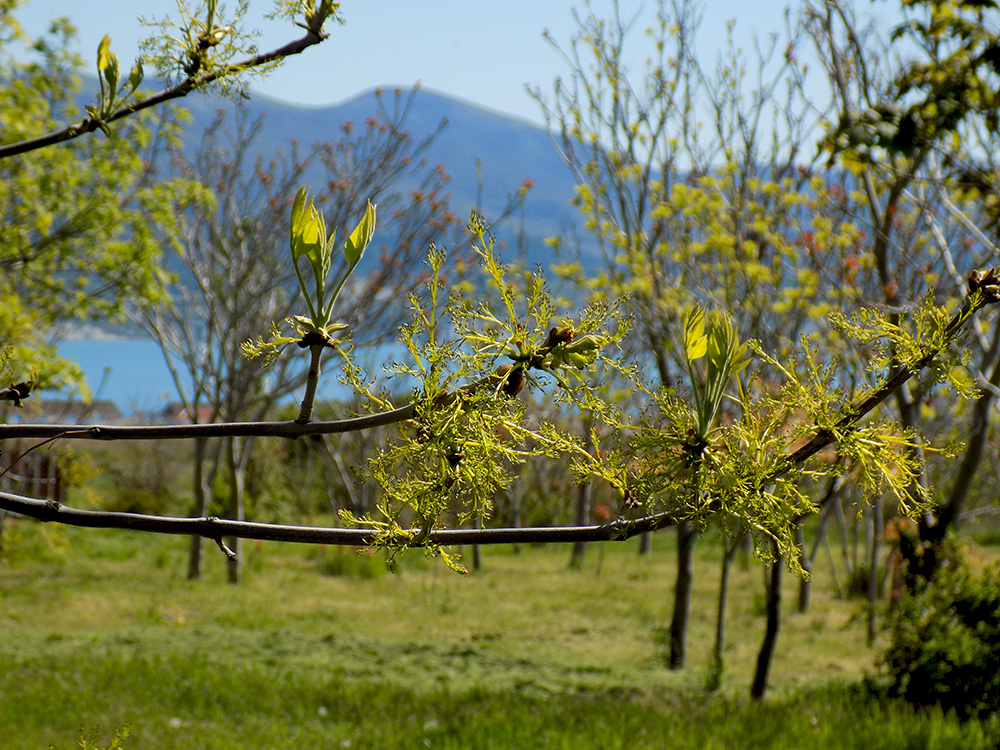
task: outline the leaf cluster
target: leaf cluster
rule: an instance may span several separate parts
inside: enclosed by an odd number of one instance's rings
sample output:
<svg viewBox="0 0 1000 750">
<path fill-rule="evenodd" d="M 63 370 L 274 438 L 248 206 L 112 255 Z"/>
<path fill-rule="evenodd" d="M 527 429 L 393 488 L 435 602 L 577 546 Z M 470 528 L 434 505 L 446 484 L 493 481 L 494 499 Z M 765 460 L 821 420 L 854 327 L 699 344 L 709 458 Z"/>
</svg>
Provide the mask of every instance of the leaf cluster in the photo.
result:
<svg viewBox="0 0 1000 750">
<path fill-rule="evenodd" d="M 448 521 L 467 523 L 488 516 L 494 498 L 508 488 L 521 465 L 531 456 L 564 457 L 582 477 L 594 473 L 597 458 L 586 451 L 580 439 L 543 420 L 533 420 L 518 395 L 524 390 L 589 409 L 610 409 L 596 394 L 595 380 L 603 367 L 625 368 L 610 355 L 630 326 L 617 305 L 593 305 L 574 318 L 557 319 L 552 300 L 539 273 L 521 280 L 497 259 L 494 242 L 481 218 L 474 216 L 470 226 L 490 294 L 473 297 L 447 292 L 443 277 L 444 252 L 433 247 L 428 257 L 428 278 L 424 295 L 411 294 L 412 317 L 399 333 L 411 361 L 390 363 L 386 369 L 391 376 L 417 383 L 413 395 L 416 405 L 414 416 L 367 463 L 362 473 L 380 484 L 383 496 L 374 515 L 359 518 L 347 515 L 347 520 L 371 527 L 375 533 L 375 544 L 396 550 L 423 543 L 431 530 Z M 359 370 L 348 368 L 348 381 L 382 410 L 391 406 L 387 399 L 371 395 Z M 457 567 L 445 550 L 432 546 L 431 551 Z"/>
<path fill-rule="evenodd" d="M 304 349 L 316 345 L 324 347 L 333 346 L 333 335 L 347 328 L 344 323 L 331 323 L 334 307 L 344 286 L 359 263 L 374 234 L 376 219 L 376 207 L 369 202 L 364 215 L 345 242 L 343 248 L 345 262 L 340 275 L 332 285 L 332 291 L 328 291 L 328 278 L 331 266 L 337 231 L 336 226 L 328 235 L 324 218 L 309 197 L 307 188 L 303 185 L 297 193 L 292 207 L 289 240 L 292 263 L 302 298 L 308 311 L 308 315 L 295 315 L 288 321 L 299 336 L 293 337 L 284 335 L 276 324 L 272 322 L 269 339 L 243 342 L 244 355 L 251 359 L 262 358 L 265 365 L 271 364 L 288 344 L 296 343 Z"/>
<path fill-rule="evenodd" d="M 663 387 L 647 393 L 650 403 L 637 419 L 621 421 L 600 469 L 595 472 L 621 490 L 626 512 L 650 515 L 663 514 L 704 524 L 713 519 L 725 519 L 724 529 L 749 529 L 755 537 L 757 554 L 769 560 L 777 553 L 799 570 L 793 530 L 806 516 L 817 511 L 815 486 L 826 477 L 850 474 L 866 500 L 888 493 L 903 513 L 914 516 L 931 507 L 931 491 L 921 481 L 925 452 L 952 450 L 932 447 L 915 431 L 887 418 L 868 418 L 868 414 L 895 390 L 900 366 L 881 368 L 872 387 L 855 395 L 845 388 L 837 361 L 819 358 L 813 344 L 805 336 L 793 361 L 775 359 L 754 342 L 741 343 L 723 317 L 695 308 L 686 316 L 685 355 L 693 374 L 690 395 Z M 838 326 L 864 342 L 890 337 L 911 359 L 907 372 L 930 368 L 932 379 L 947 378 L 962 396 L 974 395 L 966 380 L 954 374 L 959 355 L 952 350 L 956 320 L 962 319 L 969 306 L 952 318 L 927 301 L 907 331 L 875 310 L 863 310 L 851 318 L 836 316 Z M 728 400 L 732 407 L 720 421 L 715 398 Z M 696 361 L 708 359 L 700 373 L 693 370 Z M 750 375 L 735 377 L 746 366 Z"/>
<path fill-rule="evenodd" d="M 110 50 L 111 37 L 105 34 L 98 47 L 97 56 L 98 77 L 100 89 L 97 105 L 86 105 L 86 111 L 109 138 L 113 133 L 105 121 L 136 92 L 143 79 L 143 68 L 141 60 L 136 61 L 126 81 L 120 82 L 120 68 L 117 55 Z"/>
<path fill-rule="evenodd" d="M 149 179 L 157 145 L 175 140 L 182 117 L 167 108 L 158 119 L 142 112 L 117 126 L 117 139 L 81 139 L 57 148 L 40 149 L 0 160 L 0 291 L 5 301 L 0 308 L 0 341 L 12 343 L 12 356 L 22 379 L 34 368 L 42 388 L 82 382 L 80 370 L 58 357 L 50 340 L 62 325 L 99 319 L 120 319 L 128 298 L 160 299 L 166 277 L 159 263 L 160 252 L 173 241 L 157 239 L 154 225 L 171 226 L 170 198 L 189 193 L 190 184 L 182 180 L 153 181 Z M 74 35 L 72 27 L 61 21 L 43 39 L 23 39 L 42 54 L 42 63 L 26 63 L 0 55 L 0 142 L 15 143 L 63 120 L 79 117 L 74 100 L 80 89 L 80 58 L 68 51 Z M 109 85 L 117 80 L 117 63 L 106 43 L 102 42 L 102 85 L 105 96 L 117 96 L 122 89 Z M 0 16 L 0 35 L 11 33 L 16 21 L 5 13 Z"/>
</svg>

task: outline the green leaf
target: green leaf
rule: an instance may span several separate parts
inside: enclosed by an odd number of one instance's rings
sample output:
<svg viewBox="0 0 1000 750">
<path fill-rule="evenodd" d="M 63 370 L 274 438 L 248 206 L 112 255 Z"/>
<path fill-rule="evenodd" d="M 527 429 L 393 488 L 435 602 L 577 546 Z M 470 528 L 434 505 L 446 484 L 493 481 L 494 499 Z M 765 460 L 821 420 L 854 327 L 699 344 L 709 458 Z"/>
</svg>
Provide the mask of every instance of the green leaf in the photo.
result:
<svg viewBox="0 0 1000 750">
<path fill-rule="evenodd" d="M 684 330 L 684 343 L 686 356 L 689 361 L 694 361 L 705 355 L 708 347 L 708 340 L 705 334 L 705 311 L 699 305 L 690 310 L 685 321 Z"/>
<path fill-rule="evenodd" d="M 99 44 L 98 51 L 98 69 L 102 72 L 109 66 L 112 54 L 110 51 L 111 36 L 105 35 Z"/>
<path fill-rule="evenodd" d="M 128 80 L 129 94 L 133 93 L 138 87 L 143 79 L 144 73 L 141 61 L 137 61 L 132 69 Z"/>
<path fill-rule="evenodd" d="M 297 261 L 301 254 L 301 245 L 297 240 L 298 236 L 298 232 L 303 222 L 302 218 L 305 210 L 305 204 L 308 194 L 308 190 L 306 186 L 302 186 L 297 193 L 293 203 L 290 223 L 289 226 L 290 233 L 289 238 L 293 261 Z"/>
<path fill-rule="evenodd" d="M 293 204 L 290 231 L 290 243 L 293 260 L 296 264 L 301 257 L 306 257 L 317 275 L 323 275 L 323 261 L 326 245 L 325 223 L 322 216 L 316 209 L 311 199 L 308 199 L 308 190 L 304 185 L 298 192 Z"/>
<path fill-rule="evenodd" d="M 110 45 L 111 39 L 109 35 L 105 35 L 101 41 L 98 48 L 98 68 L 110 87 L 110 98 L 113 98 L 117 88 L 120 75 L 118 58 L 116 54 L 110 51 Z"/>
<path fill-rule="evenodd" d="M 298 315 L 293 315 L 292 318 L 300 332 L 304 333 L 307 332 L 319 332 L 316 325 L 312 318 Z"/>
<path fill-rule="evenodd" d="M 345 243 L 345 258 L 350 268 L 354 268 L 358 264 L 373 236 L 376 222 L 376 206 L 369 201 L 364 216 Z"/>
</svg>

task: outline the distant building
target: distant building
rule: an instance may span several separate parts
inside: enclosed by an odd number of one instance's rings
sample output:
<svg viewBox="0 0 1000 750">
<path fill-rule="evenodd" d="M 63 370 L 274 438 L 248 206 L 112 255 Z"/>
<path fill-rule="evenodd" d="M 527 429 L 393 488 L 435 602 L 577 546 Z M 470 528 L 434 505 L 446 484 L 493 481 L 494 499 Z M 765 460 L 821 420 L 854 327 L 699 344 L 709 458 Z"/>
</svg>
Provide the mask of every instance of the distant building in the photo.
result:
<svg viewBox="0 0 1000 750">
<path fill-rule="evenodd" d="M 163 423 L 170 424 L 191 424 L 196 423 L 203 424 L 212 422 L 215 416 L 213 409 L 210 405 L 198 405 L 196 412 L 196 420 L 192 418 L 191 412 L 180 402 L 171 402 L 157 415 L 159 420 Z"/>
<path fill-rule="evenodd" d="M 21 422 L 47 424 L 115 424 L 121 422 L 123 415 L 115 403 L 108 400 L 96 400 L 86 403 L 80 401 L 51 399 L 53 400 L 25 401 L 22 409 L 9 411 L 9 415 Z"/>
</svg>

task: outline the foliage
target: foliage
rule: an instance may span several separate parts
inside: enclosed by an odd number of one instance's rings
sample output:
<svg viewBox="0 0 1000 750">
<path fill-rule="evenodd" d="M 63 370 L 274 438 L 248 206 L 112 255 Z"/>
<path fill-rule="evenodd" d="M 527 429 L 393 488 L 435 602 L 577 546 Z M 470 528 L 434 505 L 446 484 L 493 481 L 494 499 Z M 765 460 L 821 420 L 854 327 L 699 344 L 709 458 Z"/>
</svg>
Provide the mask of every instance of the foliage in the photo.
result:
<svg viewBox="0 0 1000 750">
<path fill-rule="evenodd" d="M 821 146 L 844 174 L 843 207 L 870 229 L 859 247 L 866 260 L 854 272 L 864 304 L 883 306 L 884 318 L 894 323 L 920 309 L 923 298 L 958 299 L 971 279 L 966 274 L 996 256 L 995 190 L 996 186 L 995 153 L 998 131 L 996 108 L 997 8 L 995 2 L 930 1 L 902 2 L 904 22 L 886 38 L 881 29 L 860 23 L 848 2 L 809 3 L 803 19 L 833 89 L 832 114 L 827 118 Z M 995 313 L 983 310 L 972 315 L 971 356 L 962 364 L 969 369 L 962 395 L 968 395 L 973 381 L 981 386 L 971 402 L 959 402 L 943 389 L 932 388 L 942 374 L 898 389 L 893 404 L 899 419 L 909 427 L 966 440 L 959 462 L 928 459 L 929 471 L 911 485 L 913 494 L 926 493 L 929 476 L 946 485 L 937 508 L 919 519 L 921 539 L 942 540 L 958 518 L 972 492 L 988 438 L 987 426 L 1000 377 L 1000 330 Z M 885 348 L 874 354 L 882 366 L 912 356 L 905 342 L 889 339 Z M 918 442 L 911 450 L 919 454 L 923 448 Z"/>
<path fill-rule="evenodd" d="M 136 513 L 159 514 L 178 510 L 179 479 L 188 467 L 189 457 L 186 450 L 180 455 L 169 447 L 148 443 L 138 443 L 130 445 L 115 446 L 115 450 L 102 451 L 93 457 L 99 466 L 102 483 L 106 483 L 98 494 L 98 503 L 103 509 Z"/>
<path fill-rule="evenodd" d="M 315 550 L 316 566 L 320 573 L 329 576 L 340 576 L 359 581 L 370 580 L 386 573 L 386 567 L 384 563 L 373 550 L 359 550 L 355 548 L 329 547 L 320 547 Z"/>
<path fill-rule="evenodd" d="M 962 550 L 951 542 L 933 578 L 905 594 L 892 614 L 889 626 L 889 643 L 880 659 L 886 675 L 889 695 L 901 697 L 918 706 L 938 706 L 963 718 L 984 718 L 1000 711 L 1000 569 L 995 563 L 978 570 Z"/>
<path fill-rule="evenodd" d="M 162 278 L 159 245 L 148 220 L 149 215 L 166 222 L 168 197 L 187 188 L 183 182 L 152 182 L 150 171 L 157 139 L 176 138 L 179 116 L 166 109 L 162 120 L 141 114 L 116 127 L 117 138 L 86 139 L 0 161 L 0 234 L 3 240 L 0 252 L 0 289 L 6 302 L 0 315 L 0 340 L 10 344 L 13 364 L 20 378 L 35 371 L 36 388 L 55 387 L 66 381 L 81 384 L 80 371 L 55 355 L 51 340 L 68 323 L 121 317 L 123 301 L 134 295 L 156 299 Z M 0 16 L 0 142 L 10 143 L 57 122 L 79 116 L 73 103 L 80 89 L 80 58 L 68 51 L 75 31 L 66 20 L 54 22 L 48 36 L 35 40 L 27 39 L 19 30 L 8 8 Z M 6 48 L 14 43 L 28 44 L 43 57 L 41 63 L 15 62 Z"/>
<path fill-rule="evenodd" d="M 904 22 L 891 32 L 890 41 L 897 42 L 904 39 L 920 52 L 902 64 L 881 101 L 861 101 L 858 107 L 845 110 L 836 126 L 828 133 L 826 146 L 836 153 L 843 153 L 864 163 L 876 165 L 884 154 L 911 157 L 937 143 L 944 142 L 972 115 L 987 117 L 993 130 L 997 127 L 998 96 L 996 86 L 1000 69 L 1000 34 L 992 21 L 998 5 L 991 0 L 903 0 Z"/>
<path fill-rule="evenodd" d="M 143 70 L 141 61 L 137 61 L 130 73 L 129 78 L 120 85 L 120 70 L 117 55 L 110 50 L 111 37 L 105 34 L 99 45 L 97 55 L 98 76 L 100 91 L 97 105 L 87 105 L 85 109 L 90 117 L 97 121 L 104 134 L 111 139 L 113 133 L 105 121 L 120 106 L 135 93 L 143 78 Z"/>
<path fill-rule="evenodd" d="M 140 20 L 146 25 L 159 31 L 142 41 L 140 46 L 146 60 L 156 67 L 158 74 L 171 88 L 183 91 L 199 88 L 211 87 L 223 94 L 245 96 L 249 77 L 265 75 L 283 62 L 284 55 L 299 51 L 260 55 L 254 39 L 260 32 L 244 29 L 243 22 L 250 0 L 236 0 L 235 7 L 224 18 L 227 8 L 217 0 L 200 0 L 196 6 L 177 0 L 179 21 L 168 16 Z M 271 17 L 285 17 L 320 40 L 325 37 L 324 26 L 327 20 L 339 21 L 337 14 L 339 4 L 330 0 L 305 0 L 301 2 L 279 0 Z M 253 60 L 254 64 L 248 66 L 245 60 Z"/>
<path fill-rule="evenodd" d="M 81 382 L 80 372 L 56 356 L 52 341 L 65 323 L 118 317 L 127 298 L 156 299 L 164 280 L 152 223 L 166 224 L 169 197 L 185 193 L 187 186 L 181 181 L 152 181 L 156 150 L 176 138 L 177 116 L 163 107 L 159 119 L 144 111 L 209 85 L 242 91 L 246 77 L 265 72 L 285 59 L 326 38 L 324 23 L 336 15 L 337 5 L 327 0 L 279 4 L 277 15 L 303 19 L 307 37 L 270 53 L 259 54 L 238 22 L 247 4 L 240 1 L 234 17 L 223 19 L 219 0 L 207 0 L 193 9 L 178 1 L 181 22 L 157 21 L 163 33 L 145 40 L 146 58 L 174 84 L 155 96 L 137 90 L 143 77 L 143 59 L 137 61 L 125 81 L 106 35 L 96 50 L 99 90 L 96 103 L 85 107 L 89 117 L 61 128 L 58 123 L 78 119 L 74 101 L 80 87 L 80 58 L 68 50 L 75 30 L 65 18 L 53 20 L 48 37 L 28 39 L 14 19 L 15 0 L 0 3 L 0 131 L 0 218 L 4 250 L 0 252 L 1 290 L 7 303 L 0 318 L 0 340 L 11 342 L 17 371 L 37 371 L 37 387 L 46 388 Z M 25 44 L 42 58 L 42 63 L 18 63 L 7 51 L 12 44 Z M 100 128 L 107 139 L 80 138 Z M 74 141 L 71 145 L 52 148 L 63 141 Z M 241 52 L 252 57 L 233 61 Z"/>
<path fill-rule="evenodd" d="M 347 328 L 345 323 L 330 324 L 333 310 L 342 290 L 361 259 L 375 231 L 376 209 L 369 201 L 364 216 L 344 243 L 343 254 L 346 264 L 328 297 L 327 284 L 337 232 L 337 226 L 327 235 L 325 219 L 308 196 L 308 189 L 304 186 L 297 192 L 291 212 L 289 241 L 292 261 L 302 298 L 308 310 L 308 316 L 295 315 L 289 321 L 297 332 L 299 337 L 282 336 L 273 323 L 271 340 L 266 341 L 261 337 L 255 342 L 244 342 L 242 349 L 249 359 L 263 358 L 264 365 L 273 363 L 287 344 L 298 343 L 302 349 L 317 345 L 322 347 L 333 346 L 332 334 Z M 301 268 L 303 258 L 312 274 L 312 287 L 307 282 Z"/>
<path fill-rule="evenodd" d="M 500 300 L 495 309 L 481 293 L 474 299 L 446 292 L 443 273 L 444 253 L 432 246 L 428 255 L 429 276 L 424 298 L 411 293 L 412 319 L 401 328 L 401 340 L 413 363 L 394 363 L 387 368 L 393 376 L 417 383 L 415 416 L 369 460 L 363 474 L 379 483 L 383 494 L 375 514 L 359 518 L 343 512 L 344 519 L 373 527 L 376 545 L 397 548 L 423 543 L 432 529 L 451 511 L 459 524 L 489 515 L 493 498 L 510 486 L 519 467 L 531 456 L 565 456 L 577 476 L 589 476 L 595 459 L 574 439 L 543 419 L 533 425 L 518 394 L 548 389 L 555 399 L 605 410 L 590 384 L 599 363 L 617 367 L 606 355 L 628 331 L 628 320 L 620 316 L 616 305 L 595 304 L 582 311 L 576 320 L 565 318 L 559 321 L 541 274 L 535 273 L 522 288 L 508 278 L 506 267 L 497 260 L 494 245 L 481 218 L 474 216 L 469 228 L 478 241 L 476 250 L 491 293 Z M 344 372 L 351 385 L 377 409 L 391 409 L 390 397 L 371 393 L 363 373 L 349 362 Z M 433 545 L 429 548 L 458 570 L 447 552 Z"/>
</svg>

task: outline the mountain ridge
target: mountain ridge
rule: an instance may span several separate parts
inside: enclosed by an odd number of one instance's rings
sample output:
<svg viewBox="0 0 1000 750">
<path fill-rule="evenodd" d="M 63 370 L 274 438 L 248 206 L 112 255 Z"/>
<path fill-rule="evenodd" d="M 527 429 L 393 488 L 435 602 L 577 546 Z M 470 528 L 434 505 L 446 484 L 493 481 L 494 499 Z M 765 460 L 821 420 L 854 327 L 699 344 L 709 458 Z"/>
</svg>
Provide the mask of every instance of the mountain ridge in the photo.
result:
<svg viewBox="0 0 1000 750">
<path fill-rule="evenodd" d="M 442 93 L 421 88 L 417 89 L 404 125 L 416 141 L 432 134 L 443 121 L 447 123 L 425 153 L 429 162 L 442 164 L 451 178 L 447 187 L 453 212 L 466 217 L 481 199 L 481 208 L 488 219 L 498 214 L 509 198 L 529 179 L 532 185 L 525 202 L 523 216 L 528 263 L 546 266 L 554 260 L 553 252 L 542 243 L 543 239 L 559 234 L 576 220 L 576 211 L 570 202 L 575 190 L 574 176 L 562 160 L 549 133 L 543 127 L 523 119 L 499 113 Z M 384 104 L 391 109 L 396 90 L 404 103 L 412 88 L 371 88 L 333 105 L 319 106 L 290 104 L 256 94 L 243 103 L 252 117 L 263 115 L 261 131 L 251 150 L 252 158 L 272 156 L 276 151 L 287 151 L 290 139 L 296 139 L 302 148 L 341 137 L 340 126 L 347 121 L 359 123 L 378 112 L 377 91 L 381 90 Z M 231 113 L 236 105 L 231 101 L 198 93 L 179 103 L 192 114 L 183 136 L 186 149 L 193 149 L 220 109 Z M 510 244 L 515 240 L 513 226 L 499 229 L 500 238 Z M 318 166 L 304 174 L 304 182 L 321 180 L 321 170 Z"/>
</svg>

